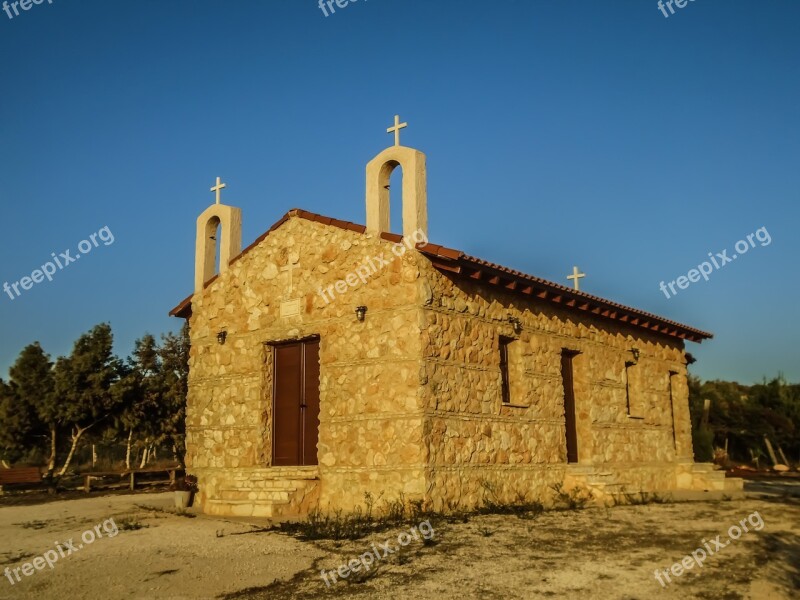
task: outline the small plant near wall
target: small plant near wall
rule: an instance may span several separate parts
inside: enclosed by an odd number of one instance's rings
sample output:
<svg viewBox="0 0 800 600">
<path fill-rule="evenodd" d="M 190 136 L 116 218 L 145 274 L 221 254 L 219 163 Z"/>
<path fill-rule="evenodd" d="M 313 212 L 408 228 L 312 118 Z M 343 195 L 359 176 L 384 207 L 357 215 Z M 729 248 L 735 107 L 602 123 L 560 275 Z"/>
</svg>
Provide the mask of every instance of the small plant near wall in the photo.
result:
<svg viewBox="0 0 800 600">
<path fill-rule="evenodd" d="M 175 488 L 175 505 L 179 510 L 183 510 L 192 506 L 194 496 L 199 490 L 197 483 L 197 479 L 195 476 L 187 475 L 184 477 L 176 479 Z"/>
</svg>

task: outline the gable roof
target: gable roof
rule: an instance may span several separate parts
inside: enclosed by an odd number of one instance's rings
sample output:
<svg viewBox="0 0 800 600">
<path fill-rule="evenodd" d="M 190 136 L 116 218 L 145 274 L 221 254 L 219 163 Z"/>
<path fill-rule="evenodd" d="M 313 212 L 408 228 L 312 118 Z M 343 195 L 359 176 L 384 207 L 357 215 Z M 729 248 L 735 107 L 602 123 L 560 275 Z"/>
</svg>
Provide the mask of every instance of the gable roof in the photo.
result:
<svg viewBox="0 0 800 600">
<path fill-rule="evenodd" d="M 523 297 L 542 300 L 572 311 L 623 323 L 666 336 L 697 342 L 712 338 L 712 334 L 667 319 L 559 284 L 471 256 L 461 251 L 430 243 L 423 245 L 418 243 L 417 250 L 431 261 L 434 267 L 446 274 L 517 294 Z M 260 243 L 271 233 L 293 216 L 363 234 L 366 230 L 365 226 L 324 216 L 299 209 L 292 209 L 231 261 L 231 265 Z M 191 295 L 170 311 L 169 316 L 188 318 L 191 314 Z M 382 231 L 380 238 L 397 243 L 403 239 L 401 235 Z M 210 285 L 219 275 L 215 275 L 204 286 Z"/>
</svg>

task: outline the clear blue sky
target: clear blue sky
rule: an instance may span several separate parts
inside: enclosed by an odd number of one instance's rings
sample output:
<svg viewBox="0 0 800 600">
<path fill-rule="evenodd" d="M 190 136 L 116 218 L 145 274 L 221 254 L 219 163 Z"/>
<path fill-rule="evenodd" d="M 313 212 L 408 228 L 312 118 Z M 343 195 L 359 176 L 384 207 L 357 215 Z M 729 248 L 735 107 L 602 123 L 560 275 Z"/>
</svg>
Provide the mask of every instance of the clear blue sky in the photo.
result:
<svg viewBox="0 0 800 600">
<path fill-rule="evenodd" d="M 702 377 L 753 382 L 780 372 L 800 382 L 798 339 L 800 175 L 800 1 L 696 0 L 665 19 L 654 0 L 492 0 L 360 0 L 326 18 L 314 0 L 162 1 L 52 0 L 10 19 L 0 11 L 0 176 L 4 226 L 0 282 L 16 282 L 50 259 L 107 225 L 115 238 L 14 299 L 0 294 L 0 376 L 26 344 L 38 339 L 52 356 L 68 353 L 75 338 L 101 321 L 112 323 L 120 356 L 128 355 L 137 336 L 180 328 L 166 313 L 192 290 L 195 217 L 214 199 L 208 190 L 218 174 L 228 183 L 225 200 L 244 209 L 243 243 L 249 244 L 292 206 L 364 223 L 364 164 L 392 141 L 385 131 L 396 112 L 411 124 L 402 139 L 428 155 L 430 239 L 562 284 L 575 263 L 587 274 L 584 290 L 716 333 L 713 341 L 687 347 L 699 360 L 692 370 Z M 695 266 L 764 226 L 773 239 L 668 299 L 657 287 Z"/>
</svg>

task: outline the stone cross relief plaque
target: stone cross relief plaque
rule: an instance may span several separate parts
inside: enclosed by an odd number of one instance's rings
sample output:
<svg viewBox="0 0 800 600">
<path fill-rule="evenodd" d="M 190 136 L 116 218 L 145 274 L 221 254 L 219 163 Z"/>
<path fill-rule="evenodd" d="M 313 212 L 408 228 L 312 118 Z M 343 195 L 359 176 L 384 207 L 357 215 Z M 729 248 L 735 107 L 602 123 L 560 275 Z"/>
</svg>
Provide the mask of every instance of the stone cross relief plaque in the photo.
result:
<svg viewBox="0 0 800 600">
<path fill-rule="evenodd" d="M 292 317 L 301 315 L 301 298 L 287 299 L 280 302 L 280 317 Z M 284 298 L 291 298 L 294 290 L 294 271 L 300 267 L 297 263 L 297 257 L 294 261 L 279 269 L 281 275 L 287 275 L 288 285 L 284 294 Z"/>
<path fill-rule="evenodd" d="M 297 299 L 282 301 L 280 305 L 280 317 L 286 317 L 299 316 L 301 311 L 301 299 L 297 298 Z"/>
</svg>

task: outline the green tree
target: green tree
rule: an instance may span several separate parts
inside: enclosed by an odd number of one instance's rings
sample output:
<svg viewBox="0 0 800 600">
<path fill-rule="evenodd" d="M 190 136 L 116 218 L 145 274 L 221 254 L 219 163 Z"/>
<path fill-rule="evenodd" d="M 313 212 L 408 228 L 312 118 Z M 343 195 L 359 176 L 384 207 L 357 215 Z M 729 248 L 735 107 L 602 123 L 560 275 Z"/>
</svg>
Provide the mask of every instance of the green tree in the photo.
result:
<svg viewBox="0 0 800 600">
<path fill-rule="evenodd" d="M 757 413 L 760 418 L 761 427 L 759 429 L 762 444 L 764 434 L 778 447 L 782 448 L 790 456 L 797 456 L 800 452 L 800 441 L 797 436 L 800 431 L 800 397 L 797 393 L 796 387 L 788 385 L 783 376 L 779 375 L 770 381 L 764 381 L 751 387 L 749 400 L 751 405 L 751 412 Z"/>
<path fill-rule="evenodd" d="M 33 429 L 31 416 L 28 406 L 21 402 L 13 383 L 7 383 L 0 379 L 0 460 L 9 463 L 18 461 L 27 454 L 33 442 L 32 435 Z"/>
<path fill-rule="evenodd" d="M 161 363 L 158 347 L 154 337 L 148 333 L 140 339 L 136 340 L 134 350 L 125 367 L 123 374 L 113 388 L 118 397 L 121 408 L 116 421 L 116 428 L 127 438 L 126 455 L 126 469 L 131 467 L 131 449 L 134 441 L 140 442 L 144 449 L 140 467 L 145 466 L 150 450 L 161 439 L 160 424 L 164 410 L 162 401 L 163 389 L 161 373 Z"/>
<path fill-rule="evenodd" d="M 709 448 L 728 446 L 728 456 L 737 461 L 748 462 L 756 457 L 765 455 L 765 436 L 791 456 L 796 457 L 800 455 L 800 386 L 788 385 L 782 377 L 778 377 L 752 386 L 746 386 L 735 382 L 709 381 L 702 383 L 695 377 L 690 378 L 690 405 L 696 458 L 708 456 Z M 703 402 L 706 398 L 711 401 L 708 432 L 701 432 L 700 424 Z"/>
<path fill-rule="evenodd" d="M 189 344 L 188 327 L 184 327 L 178 335 L 171 333 L 163 335 L 160 347 L 153 336 L 148 334 L 136 341 L 134 350 L 125 367 L 125 373 L 114 387 L 122 408 L 116 420 L 115 427 L 119 435 L 127 437 L 126 466 L 131 467 L 131 447 L 136 444 L 142 447 L 142 458 L 139 467 L 143 467 L 155 449 L 166 444 L 171 447 L 174 459 L 183 465 L 185 432 L 185 409 L 188 374 L 188 360 Z"/>
<path fill-rule="evenodd" d="M 125 364 L 113 355 L 111 326 L 102 324 L 78 338 L 69 357 L 60 357 L 54 365 L 38 343 L 31 344 L 23 350 L 11 370 L 9 382 L 0 380 L 0 461 L 16 461 L 35 452 L 48 455 L 48 475 L 60 477 L 67 472 L 79 447 L 87 440 L 105 443 L 128 438 L 127 463 L 130 467 L 130 447 L 135 441 L 145 448 L 143 462 L 151 450 L 163 445 L 170 445 L 175 459 L 183 464 L 185 453 L 185 410 L 188 382 L 189 338 L 187 325 L 177 334 L 163 335 L 160 346 L 149 333 L 137 340 L 131 356 Z"/>
<path fill-rule="evenodd" d="M 184 465 L 185 455 L 185 432 L 186 404 L 188 385 L 190 340 L 188 323 L 184 323 L 181 331 L 177 334 L 170 333 L 162 337 L 162 343 L 159 353 L 162 365 L 162 380 L 164 416 L 161 426 L 163 435 L 170 440 L 174 458 Z"/>
<path fill-rule="evenodd" d="M 110 419 L 119 408 L 120 397 L 112 392 L 112 386 L 119 378 L 123 367 L 113 353 L 113 337 L 110 325 L 101 323 L 77 340 L 70 356 L 59 358 L 54 368 L 55 394 L 60 404 L 59 419 L 62 426 L 71 432 L 71 446 L 64 463 L 58 474 L 59 478 L 66 473 L 82 438 L 87 432 L 105 420 Z"/>
<path fill-rule="evenodd" d="M 57 425 L 55 417 L 58 411 L 54 396 L 53 363 L 37 341 L 24 348 L 9 371 L 10 380 L 14 387 L 18 401 L 15 406 L 15 410 L 28 424 L 26 444 L 29 450 L 41 444 L 42 439 L 47 438 L 49 447 L 48 468 L 48 475 L 51 475 L 55 466 L 57 443 Z"/>
</svg>

